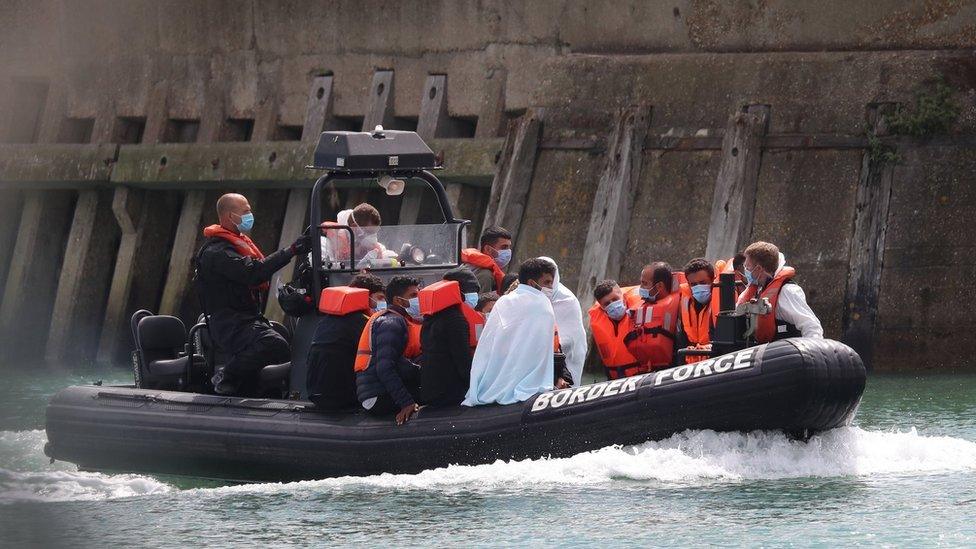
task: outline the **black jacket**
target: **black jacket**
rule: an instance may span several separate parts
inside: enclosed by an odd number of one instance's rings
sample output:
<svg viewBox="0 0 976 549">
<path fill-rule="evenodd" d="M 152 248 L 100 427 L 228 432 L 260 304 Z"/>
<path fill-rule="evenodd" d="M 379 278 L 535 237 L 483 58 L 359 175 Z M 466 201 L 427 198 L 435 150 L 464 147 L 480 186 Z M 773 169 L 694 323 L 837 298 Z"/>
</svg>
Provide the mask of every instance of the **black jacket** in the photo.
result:
<svg viewBox="0 0 976 549">
<path fill-rule="evenodd" d="M 197 256 L 197 287 L 206 312 L 210 318 L 210 333 L 219 347 L 224 351 L 232 354 L 245 347 L 254 340 L 255 331 L 269 325 L 262 313 L 262 294 L 256 287 L 270 280 L 273 273 L 285 266 L 293 258 L 290 249 L 280 250 L 259 261 L 238 253 L 232 244 L 224 239 L 214 237 L 207 239 Z"/>
<path fill-rule="evenodd" d="M 419 366 L 403 356 L 408 340 L 407 320 L 402 308 L 392 305 L 390 309 L 396 312 L 382 315 L 375 319 L 371 326 L 371 346 L 372 352 L 368 368 L 356 374 L 357 395 L 360 402 L 385 394 L 389 395 L 399 409 L 416 403 L 415 398 L 408 387 L 416 387 L 419 380 Z"/>
<path fill-rule="evenodd" d="M 354 370 L 354 366 L 359 340 L 368 318 L 362 311 L 343 315 L 325 315 L 320 319 L 308 353 L 307 363 L 307 388 L 310 400 L 320 407 L 330 409 L 337 409 L 358 405 L 356 377 Z"/>
<path fill-rule="evenodd" d="M 457 405 L 462 402 L 469 387 L 472 356 L 469 340 L 469 326 L 458 304 L 431 315 L 425 317 L 421 333 L 421 345 L 424 351 L 421 372 L 420 400 L 425 404 L 438 405 Z"/>
</svg>

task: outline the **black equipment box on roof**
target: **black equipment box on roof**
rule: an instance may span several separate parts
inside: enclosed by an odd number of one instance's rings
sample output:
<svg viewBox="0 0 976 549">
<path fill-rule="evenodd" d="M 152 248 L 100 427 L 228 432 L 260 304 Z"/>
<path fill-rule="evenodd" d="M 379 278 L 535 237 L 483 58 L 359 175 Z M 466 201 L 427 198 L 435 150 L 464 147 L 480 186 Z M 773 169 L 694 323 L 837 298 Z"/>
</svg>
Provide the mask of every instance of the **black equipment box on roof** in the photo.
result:
<svg viewBox="0 0 976 549">
<path fill-rule="evenodd" d="M 313 168 L 344 172 L 380 172 L 411 171 L 438 168 L 434 154 L 415 131 L 383 130 L 379 128 L 372 132 L 327 131 L 322 133 L 314 153 Z"/>
</svg>

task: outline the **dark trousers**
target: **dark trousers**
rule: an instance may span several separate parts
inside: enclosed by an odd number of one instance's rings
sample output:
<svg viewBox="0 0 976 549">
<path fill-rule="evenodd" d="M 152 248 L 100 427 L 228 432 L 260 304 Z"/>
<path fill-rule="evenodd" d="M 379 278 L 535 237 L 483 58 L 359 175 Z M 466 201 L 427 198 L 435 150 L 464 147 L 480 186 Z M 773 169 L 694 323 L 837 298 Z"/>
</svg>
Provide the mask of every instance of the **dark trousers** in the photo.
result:
<svg viewBox="0 0 976 549">
<path fill-rule="evenodd" d="M 258 391 L 260 370 L 268 365 L 285 363 L 290 361 L 290 348 L 288 342 L 271 327 L 254 332 L 254 338 L 248 345 L 234 355 L 223 369 L 224 382 L 237 386 L 236 394 L 244 395 L 254 394 Z"/>
</svg>

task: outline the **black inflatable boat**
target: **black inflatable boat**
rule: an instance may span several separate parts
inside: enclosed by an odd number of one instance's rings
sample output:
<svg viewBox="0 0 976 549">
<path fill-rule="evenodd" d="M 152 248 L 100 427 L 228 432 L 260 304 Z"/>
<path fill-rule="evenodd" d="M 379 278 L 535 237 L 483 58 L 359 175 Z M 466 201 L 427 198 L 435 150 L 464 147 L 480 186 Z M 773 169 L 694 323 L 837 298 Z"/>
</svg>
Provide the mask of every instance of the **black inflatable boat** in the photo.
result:
<svg viewBox="0 0 976 549">
<path fill-rule="evenodd" d="M 282 481 L 383 473 L 408 473 L 455 464 L 480 464 L 500 460 L 567 456 L 616 444 L 634 444 L 667 437 L 687 429 L 711 429 L 719 431 L 779 430 L 802 437 L 850 423 L 865 387 L 865 370 L 857 353 L 835 340 L 788 339 L 641 376 L 542 393 L 520 404 L 471 408 L 425 409 L 403 427 L 359 413 L 332 414 L 316 411 L 305 401 L 245 399 L 121 387 L 71 386 L 53 397 L 47 410 L 48 457 L 78 464 L 84 470 L 172 474 L 236 480 Z"/>
</svg>

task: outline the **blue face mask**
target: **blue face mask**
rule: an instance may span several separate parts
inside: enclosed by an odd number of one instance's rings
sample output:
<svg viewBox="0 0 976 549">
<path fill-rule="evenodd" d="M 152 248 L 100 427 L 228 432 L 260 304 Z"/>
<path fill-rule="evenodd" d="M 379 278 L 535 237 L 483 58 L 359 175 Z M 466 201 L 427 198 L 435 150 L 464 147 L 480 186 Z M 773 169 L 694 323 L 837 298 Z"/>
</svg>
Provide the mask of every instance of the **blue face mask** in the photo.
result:
<svg viewBox="0 0 976 549">
<path fill-rule="evenodd" d="M 406 309 L 406 312 L 412 317 L 419 320 L 423 316 L 420 314 L 419 297 L 409 298 L 409 305 Z"/>
<path fill-rule="evenodd" d="M 504 269 L 508 265 L 511 260 L 512 256 L 512 249 L 504 249 L 502 250 L 498 250 L 498 255 L 494 259 L 496 263 L 500 268 Z"/>
<path fill-rule="evenodd" d="M 711 284 L 698 284 L 700 285 L 695 285 L 691 288 L 694 299 L 701 304 L 705 304 L 709 302 L 711 298 L 712 290 Z"/>
<path fill-rule="evenodd" d="M 479 294 L 475 292 L 470 292 L 468 293 L 464 293 L 464 302 L 473 309 L 477 306 L 479 299 Z"/>
<path fill-rule="evenodd" d="M 612 302 L 606 306 L 604 310 L 611 319 L 615 321 L 622 319 L 626 311 L 626 308 L 622 300 L 619 299 Z"/>
<path fill-rule="evenodd" d="M 240 216 L 242 220 L 237 225 L 238 230 L 242 232 L 248 232 L 253 228 L 254 224 L 254 214 L 249 212 Z"/>
<path fill-rule="evenodd" d="M 653 296 L 650 294 L 650 290 L 640 287 L 639 290 L 639 294 L 641 298 L 647 300 L 652 301 L 656 301 L 657 297 L 656 292 Z"/>
<path fill-rule="evenodd" d="M 387 309 L 388 306 L 386 301 L 377 301 L 377 303 L 376 307 L 373 311 L 378 312 Z"/>
<path fill-rule="evenodd" d="M 751 271 L 747 270 L 744 269 L 744 275 L 746 279 L 747 284 L 752 285 L 756 284 L 756 280 Z"/>
</svg>

